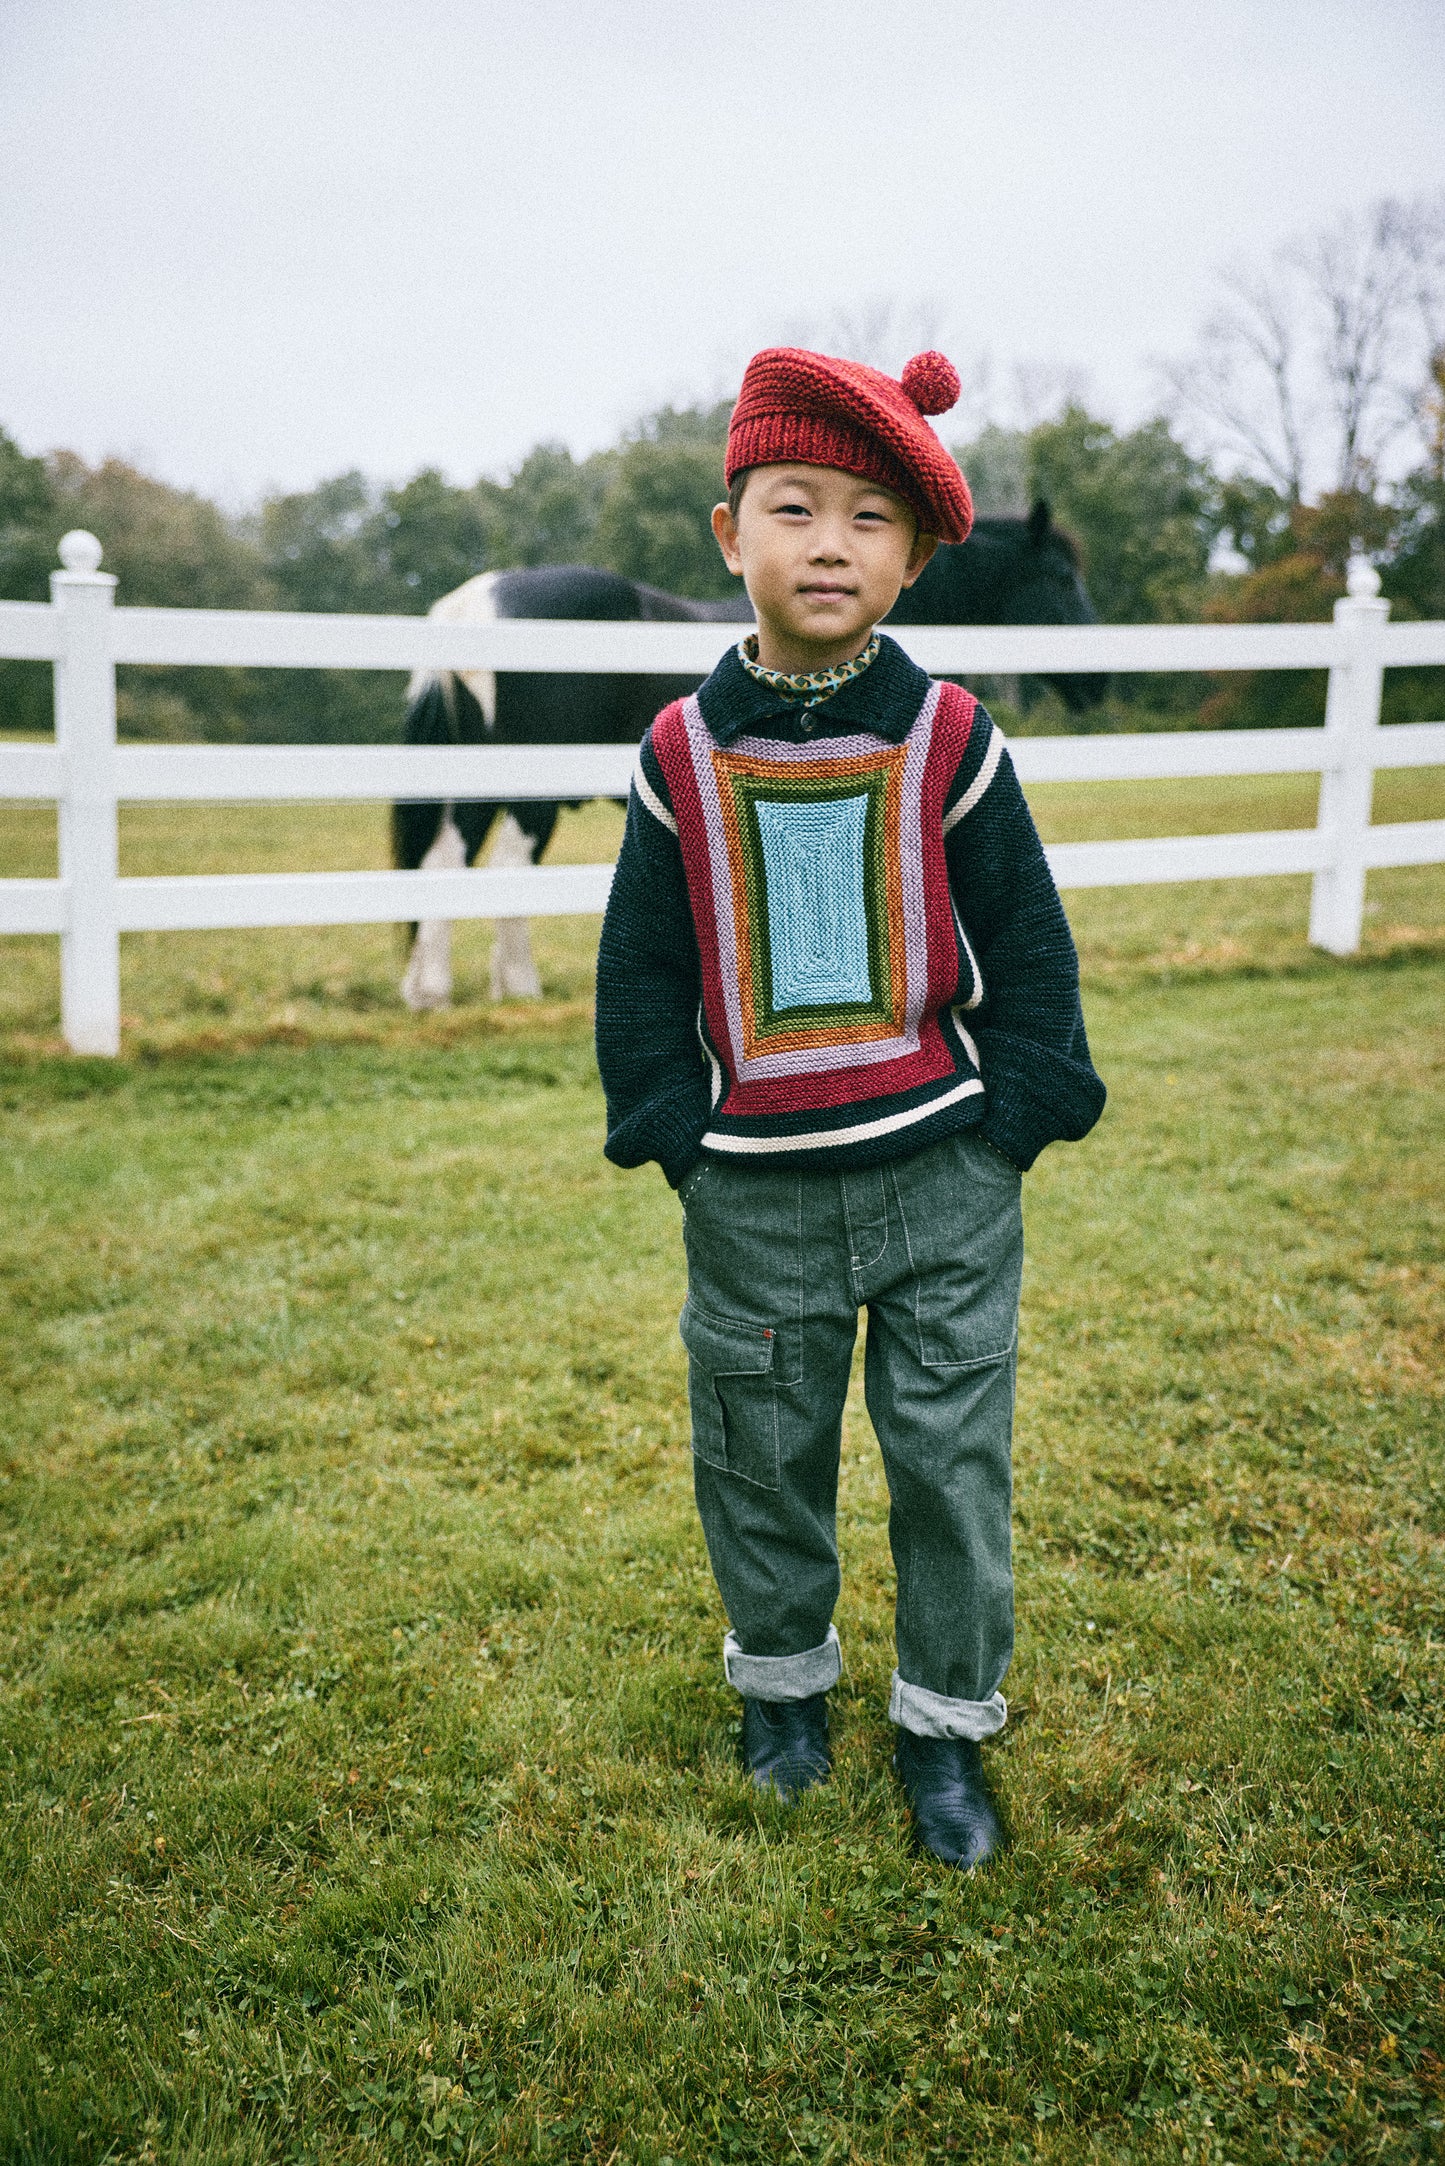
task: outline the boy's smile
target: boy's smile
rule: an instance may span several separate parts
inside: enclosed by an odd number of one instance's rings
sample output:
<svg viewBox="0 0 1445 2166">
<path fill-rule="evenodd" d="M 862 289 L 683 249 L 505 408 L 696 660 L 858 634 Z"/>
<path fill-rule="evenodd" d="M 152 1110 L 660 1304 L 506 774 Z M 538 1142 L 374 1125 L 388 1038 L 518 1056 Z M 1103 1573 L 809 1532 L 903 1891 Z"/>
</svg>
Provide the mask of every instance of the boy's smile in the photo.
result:
<svg viewBox="0 0 1445 2166">
<path fill-rule="evenodd" d="M 889 490 L 839 469 L 801 464 L 764 465 L 749 472 L 735 518 L 727 503 L 716 506 L 711 522 L 729 570 L 743 577 L 758 618 L 758 660 L 765 668 L 792 673 L 816 672 L 847 661 L 862 650 L 878 621 L 892 609 L 902 588 L 913 583 L 937 547 L 935 536 L 919 533 L 913 510 Z"/>
</svg>

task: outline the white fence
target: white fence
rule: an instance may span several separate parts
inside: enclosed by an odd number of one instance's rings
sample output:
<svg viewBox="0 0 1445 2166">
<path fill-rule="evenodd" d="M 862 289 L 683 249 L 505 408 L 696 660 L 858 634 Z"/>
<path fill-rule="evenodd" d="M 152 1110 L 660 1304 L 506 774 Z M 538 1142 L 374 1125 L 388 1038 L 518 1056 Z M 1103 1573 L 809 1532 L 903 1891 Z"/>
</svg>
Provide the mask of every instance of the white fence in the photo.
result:
<svg viewBox="0 0 1445 2166">
<path fill-rule="evenodd" d="M 416 618 L 119 608 L 93 536 L 67 535 L 49 604 L 0 603 L 0 656 L 55 663 L 56 745 L 0 747 L 0 799 L 47 799 L 59 804 L 59 878 L 0 880 L 0 933 L 59 934 L 62 945 L 62 1023 L 75 1051 L 113 1056 L 120 1037 L 120 932 L 596 913 L 605 906 L 611 866 L 120 878 L 116 811 L 119 801 L 574 798 L 626 794 L 634 747 L 118 747 L 114 728 L 117 663 L 706 674 L 739 626 L 516 620 L 469 626 Z M 911 628 L 897 634 L 914 659 L 934 673 L 977 674 L 1324 668 L 1330 672 L 1325 726 L 1312 729 L 1020 739 L 1010 750 L 1025 783 L 1317 772 L 1322 778 L 1316 827 L 1286 831 L 1057 845 L 1047 855 L 1062 888 L 1294 873 L 1313 874 L 1310 940 L 1341 955 L 1358 948 L 1367 869 L 1445 861 L 1445 820 L 1371 825 L 1372 778 L 1378 769 L 1445 764 L 1445 722 L 1382 727 L 1378 719 L 1384 667 L 1445 664 L 1445 623 L 1389 625 L 1374 570 L 1358 561 L 1332 624 L 1226 626 Z"/>
</svg>

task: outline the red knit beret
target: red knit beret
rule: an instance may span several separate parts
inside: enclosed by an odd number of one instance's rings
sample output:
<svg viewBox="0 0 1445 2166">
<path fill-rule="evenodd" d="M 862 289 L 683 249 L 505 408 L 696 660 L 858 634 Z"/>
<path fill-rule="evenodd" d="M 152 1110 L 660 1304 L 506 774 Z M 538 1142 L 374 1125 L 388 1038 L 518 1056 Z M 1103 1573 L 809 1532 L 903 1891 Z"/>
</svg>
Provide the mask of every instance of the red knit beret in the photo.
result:
<svg viewBox="0 0 1445 2166">
<path fill-rule="evenodd" d="M 949 410 L 957 401 L 961 387 L 957 371 L 941 352 L 924 352 L 908 362 L 899 381 L 866 365 L 781 346 L 757 353 L 748 365 L 730 423 L 725 470 L 728 485 L 739 472 L 758 465 L 795 462 L 835 468 L 883 485 L 911 505 L 922 529 L 950 542 L 964 541 L 974 520 L 970 492 L 962 473 L 924 417 Z"/>
</svg>

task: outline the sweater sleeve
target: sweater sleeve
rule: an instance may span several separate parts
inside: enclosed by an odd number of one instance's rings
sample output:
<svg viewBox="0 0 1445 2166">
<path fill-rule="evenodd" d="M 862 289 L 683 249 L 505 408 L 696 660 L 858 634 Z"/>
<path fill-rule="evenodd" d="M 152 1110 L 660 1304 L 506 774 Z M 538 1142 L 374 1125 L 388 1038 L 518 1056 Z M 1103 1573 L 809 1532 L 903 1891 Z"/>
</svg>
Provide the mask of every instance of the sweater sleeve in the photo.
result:
<svg viewBox="0 0 1445 2166">
<path fill-rule="evenodd" d="M 965 1021 L 977 1044 L 986 1097 L 980 1137 L 1025 1170 L 1053 1140 L 1079 1140 L 1095 1125 L 1107 1096 L 1091 1060 L 1080 1000 L 1077 955 L 1058 892 L 1004 740 L 985 710 L 979 708 L 965 755 L 944 806 L 945 849 L 953 898 L 982 980 L 982 999 Z"/>
<path fill-rule="evenodd" d="M 652 750 L 649 733 L 643 744 L 629 801 L 625 831 L 600 938 L 596 990 L 596 1049 L 607 1109 L 606 1157 L 620 1166 L 635 1167 L 655 1158 L 675 1188 L 697 1158 L 710 1113 L 711 1095 L 699 1032 L 701 969 L 680 847 L 662 770 Z"/>
</svg>

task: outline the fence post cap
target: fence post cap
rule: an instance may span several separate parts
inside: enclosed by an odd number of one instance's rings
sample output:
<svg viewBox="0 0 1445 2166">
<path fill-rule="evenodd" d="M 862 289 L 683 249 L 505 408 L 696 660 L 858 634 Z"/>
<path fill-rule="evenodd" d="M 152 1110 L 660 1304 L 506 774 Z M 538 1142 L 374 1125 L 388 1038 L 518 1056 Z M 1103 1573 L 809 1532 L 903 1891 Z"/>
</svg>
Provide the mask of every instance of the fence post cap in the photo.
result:
<svg viewBox="0 0 1445 2166">
<path fill-rule="evenodd" d="M 90 574 L 98 571 L 103 555 L 102 545 L 96 536 L 84 529 L 72 529 L 61 538 L 58 547 L 59 560 L 68 572 Z"/>
<path fill-rule="evenodd" d="M 1360 554 L 1350 556 L 1346 572 L 1346 586 L 1349 597 L 1354 600 L 1374 599 L 1379 596 L 1381 589 L 1381 579 L 1378 571 L 1368 558 Z"/>
</svg>

